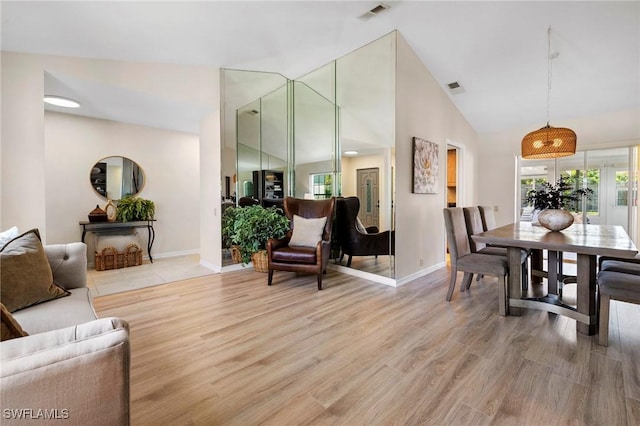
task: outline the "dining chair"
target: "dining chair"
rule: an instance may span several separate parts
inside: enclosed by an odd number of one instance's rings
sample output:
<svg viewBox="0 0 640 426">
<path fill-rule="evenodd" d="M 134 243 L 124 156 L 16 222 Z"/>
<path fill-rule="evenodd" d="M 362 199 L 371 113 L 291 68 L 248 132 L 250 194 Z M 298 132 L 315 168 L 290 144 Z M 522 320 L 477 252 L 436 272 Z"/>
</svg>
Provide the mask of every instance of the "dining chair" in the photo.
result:
<svg viewBox="0 0 640 426">
<path fill-rule="evenodd" d="M 455 286 L 458 271 L 465 273 L 459 291 L 463 292 L 468 289 L 474 274 L 479 274 L 499 277 L 499 291 L 498 295 L 500 315 L 505 316 L 507 311 L 507 300 L 508 276 L 509 270 L 507 257 L 471 252 L 463 208 L 459 207 L 453 208 L 444 208 L 443 212 L 449 250 L 450 254 L 451 274 L 449 286 L 445 301 L 451 301 Z"/>
<path fill-rule="evenodd" d="M 507 248 L 494 246 L 474 241 L 472 235 L 481 233 L 491 229 L 495 228 L 495 220 L 486 212 L 483 220 L 480 207 L 472 206 L 474 207 L 463 207 L 464 214 L 471 251 L 477 253 L 508 257 Z M 528 271 L 527 262 L 529 254 L 527 250 L 521 249 L 522 278 L 522 288 L 527 290 L 528 284 Z M 476 280 L 478 280 L 482 277 L 479 273 Z M 489 229 L 487 225 L 493 225 Z M 492 208 L 490 213 L 493 213 Z"/>
<path fill-rule="evenodd" d="M 597 279 L 599 298 L 599 310 L 598 319 L 599 323 L 598 340 L 599 345 L 608 346 L 609 317 L 611 300 L 617 300 L 636 304 L 640 304 L 640 276 L 635 274 L 606 270 L 598 273 Z"/>
</svg>

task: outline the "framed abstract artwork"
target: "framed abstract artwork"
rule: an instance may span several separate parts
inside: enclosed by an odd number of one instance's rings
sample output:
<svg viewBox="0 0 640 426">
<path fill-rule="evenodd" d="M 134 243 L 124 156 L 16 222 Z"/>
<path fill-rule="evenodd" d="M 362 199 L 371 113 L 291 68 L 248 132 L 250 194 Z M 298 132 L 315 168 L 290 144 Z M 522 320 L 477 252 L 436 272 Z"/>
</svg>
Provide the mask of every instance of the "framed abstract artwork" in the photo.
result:
<svg viewBox="0 0 640 426">
<path fill-rule="evenodd" d="M 413 193 L 422 194 L 438 194 L 438 172 L 439 168 L 438 149 L 437 144 L 414 136 L 413 141 Z"/>
</svg>

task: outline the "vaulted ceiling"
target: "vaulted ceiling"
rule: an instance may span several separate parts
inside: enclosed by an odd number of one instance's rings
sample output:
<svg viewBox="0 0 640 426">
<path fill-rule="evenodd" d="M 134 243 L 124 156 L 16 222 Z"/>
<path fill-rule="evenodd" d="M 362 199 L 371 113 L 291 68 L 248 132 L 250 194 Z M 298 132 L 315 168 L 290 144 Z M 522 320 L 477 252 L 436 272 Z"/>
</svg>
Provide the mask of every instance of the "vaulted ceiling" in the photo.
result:
<svg viewBox="0 0 640 426">
<path fill-rule="evenodd" d="M 640 102 L 640 2 L 601 1 L 529 2 L 388 1 L 389 9 L 374 17 L 365 13 L 379 3 L 367 1 L 227 2 L 212 1 L 190 2 L 21 2 L 2 1 L 2 50 L 10 51 L 139 62 L 204 65 L 227 68 L 274 71 L 291 78 L 296 78 L 394 30 L 398 29 L 446 92 L 449 82 L 457 81 L 464 87 L 463 93 L 448 95 L 478 133 L 498 131 L 520 126 L 543 125 L 546 120 L 547 94 L 547 28 L 551 26 L 551 50 L 560 54 L 553 62 L 550 112 L 553 124 L 560 125 L 563 120 L 637 108 Z"/>
</svg>

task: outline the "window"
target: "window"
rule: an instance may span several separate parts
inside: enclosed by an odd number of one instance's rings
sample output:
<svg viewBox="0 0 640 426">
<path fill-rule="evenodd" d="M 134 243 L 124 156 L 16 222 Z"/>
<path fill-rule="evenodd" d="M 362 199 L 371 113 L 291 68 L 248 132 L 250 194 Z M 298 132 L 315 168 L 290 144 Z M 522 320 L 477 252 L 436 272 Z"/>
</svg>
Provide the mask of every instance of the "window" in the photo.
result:
<svg viewBox="0 0 640 426">
<path fill-rule="evenodd" d="M 314 174 L 310 175 L 310 183 L 311 191 L 313 195 L 314 199 L 326 199 L 331 198 L 332 194 L 333 182 L 333 177 L 331 173 L 322 173 L 320 174 Z"/>
</svg>

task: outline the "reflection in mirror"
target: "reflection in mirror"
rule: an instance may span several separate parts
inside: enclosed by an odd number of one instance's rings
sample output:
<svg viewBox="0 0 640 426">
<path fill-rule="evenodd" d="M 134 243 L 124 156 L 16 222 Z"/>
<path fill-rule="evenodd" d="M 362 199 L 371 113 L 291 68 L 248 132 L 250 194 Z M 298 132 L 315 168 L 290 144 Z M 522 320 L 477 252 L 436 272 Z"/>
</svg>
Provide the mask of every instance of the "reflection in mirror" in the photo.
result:
<svg viewBox="0 0 640 426">
<path fill-rule="evenodd" d="M 294 196 L 300 198 L 326 199 L 339 194 L 339 190 L 335 187 L 335 176 L 337 170 L 335 164 L 336 140 L 336 105 L 305 84 L 298 82 L 294 82 L 294 130 L 295 174 L 296 178 Z"/>
<path fill-rule="evenodd" d="M 143 171 L 137 163 L 127 158 L 118 156 L 111 156 L 103 159 L 94 164 L 90 172 L 90 182 L 96 193 L 108 199 L 114 200 L 118 200 L 127 195 L 138 195 L 144 186 L 145 180 L 145 176 Z"/>
</svg>

